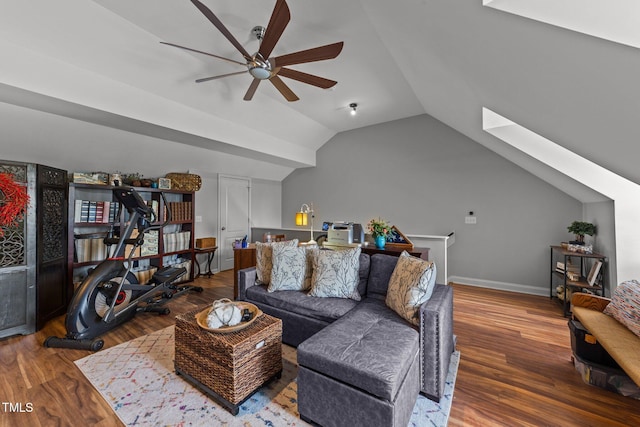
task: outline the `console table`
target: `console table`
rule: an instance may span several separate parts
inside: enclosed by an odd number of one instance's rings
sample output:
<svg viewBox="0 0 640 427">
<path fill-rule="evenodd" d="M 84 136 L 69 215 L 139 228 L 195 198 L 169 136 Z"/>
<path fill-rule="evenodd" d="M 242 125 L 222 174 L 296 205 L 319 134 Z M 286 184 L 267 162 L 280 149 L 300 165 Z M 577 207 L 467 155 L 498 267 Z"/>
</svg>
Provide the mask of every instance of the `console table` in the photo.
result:
<svg viewBox="0 0 640 427">
<path fill-rule="evenodd" d="M 428 261 L 429 248 L 420 248 L 414 247 L 413 249 L 409 250 L 402 248 L 391 247 L 387 246 L 383 249 L 379 249 L 371 245 L 361 247 L 361 252 L 371 255 L 381 253 L 379 254 L 383 254 L 395 256 L 399 256 L 405 250 L 411 255 Z"/>
</svg>

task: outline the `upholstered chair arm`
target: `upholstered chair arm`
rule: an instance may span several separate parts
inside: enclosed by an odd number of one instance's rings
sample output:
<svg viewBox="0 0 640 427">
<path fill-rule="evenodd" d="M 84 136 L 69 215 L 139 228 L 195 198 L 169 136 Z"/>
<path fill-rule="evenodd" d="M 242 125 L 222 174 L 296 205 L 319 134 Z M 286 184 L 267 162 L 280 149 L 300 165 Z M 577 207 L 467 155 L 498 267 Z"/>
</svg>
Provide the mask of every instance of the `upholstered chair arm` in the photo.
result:
<svg viewBox="0 0 640 427">
<path fill-rule="evenodd" d="M 571 300 L 571 305 L 577 307 L 582 307 L 602 312 L 606 306 L 610 303 L 611 299 L 595 295 L 584 293 L 574 293 Z"/>
<path fill-rule="evenodd" d="M 238 274 L 238 300 L 246 300 L 246 290 L 250 287 L 256 284 L 256 280 L 257 276 L 255 267 L 251 267 L 239 270 L 237 274 Z"/>
<path fill-rule="evenodd" d="M 455 349 L 453 333 L 453 288 L 445 285 L 436 285 L 431 298 L 420 307 L 420 322 L 419 326 L 420 340 L 421 392 L 429 398 L 439 401 L 443 393 L 451 356 Z"/>
</svg>

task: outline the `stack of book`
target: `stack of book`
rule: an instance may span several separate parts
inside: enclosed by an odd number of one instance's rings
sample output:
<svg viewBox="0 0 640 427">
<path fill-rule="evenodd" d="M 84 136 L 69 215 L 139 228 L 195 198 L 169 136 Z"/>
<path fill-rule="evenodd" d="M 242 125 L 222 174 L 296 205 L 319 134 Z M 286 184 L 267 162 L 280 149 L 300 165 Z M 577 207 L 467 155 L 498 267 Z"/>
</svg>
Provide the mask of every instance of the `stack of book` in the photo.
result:
<svg viewBox="0 0 640 427">
<path fill-rule="evenodd" d="M 98 224 L 115 222 L 115 218 L 118 210 L 118 203 L 109 201 L 101 201 L 75 200 L 74 221 L 77 223 L 98 223 Z"/>
<path fill-rule="evenodd" d="M 163 239 L 164 237 L 164 252 L 175 252 L 179 251 L 188 250 L 190 247 L 191 231 L 181 231 L 183 232 L 170 233 L 164 234 Z"/>
<path fill-rule="evenodd" d="M 172 221 L 192 221 L 192 202 L 168 202 L 165 208 L 165 219 L 168 212 L 166 212 L 167 208 L 171 211 L 171 217 Z"/>
<path fill-rule="evenodd" d="M 567 280 L 576 281 L 580 280 L 580 270 L 579 266 L 572 264 L 570 258 L 567 262 L 566 269 L 565 268 L 565 264 L 562 262 L 556 262 L 556 271 L 559 273 L 564 275 L 566 271 Z"/>
</svg>

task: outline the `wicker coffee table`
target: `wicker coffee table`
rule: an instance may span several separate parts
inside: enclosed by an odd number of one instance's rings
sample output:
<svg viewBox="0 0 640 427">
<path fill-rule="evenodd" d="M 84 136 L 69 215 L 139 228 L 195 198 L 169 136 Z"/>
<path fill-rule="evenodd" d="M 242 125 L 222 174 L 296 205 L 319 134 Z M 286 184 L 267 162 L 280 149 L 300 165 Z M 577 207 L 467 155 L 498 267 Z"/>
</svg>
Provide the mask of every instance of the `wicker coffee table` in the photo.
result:
<svg viewBox="0 0 640 427">
<path fill-rule="evenodd" d="M 175 334 L 175 357 L 174 366 L 177 373 L 229 410 L 233 415 L 237 415 L 240 405 L 260 387 L 271 380 L 281 376 L 282 368 L 282 352 L 281 347 L 282 321 L 263 313 L 249 326 L 239 331 L 228 333 L 217 333 L 206 331 L 198 326 L 195 315 L 207 307 L 204 306 L 176 317 Z"/>
</svg>

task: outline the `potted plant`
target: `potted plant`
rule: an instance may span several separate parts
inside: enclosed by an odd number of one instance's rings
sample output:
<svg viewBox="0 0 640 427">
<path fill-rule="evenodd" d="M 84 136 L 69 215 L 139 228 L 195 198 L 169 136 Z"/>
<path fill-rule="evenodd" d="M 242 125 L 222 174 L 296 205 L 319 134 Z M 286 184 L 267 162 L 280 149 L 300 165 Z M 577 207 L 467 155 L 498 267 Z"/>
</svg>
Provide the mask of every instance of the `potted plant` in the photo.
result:
<svg viewBox="0 0 640 427">
<path fill-rule="evenodd" d="M 379 218 L 370 220 L 368 224 L 368 228 L 372 235 L 374 239 L 376 247 L 380 249 L 384 249 L 387 238 L 392 232 L 392 226 L 386 221 Z"/>
<path fill-rule="evenodd" d="M 584 236 L 587 235 L 592 236 L 596 233 L 596 228 L 594 224 L 588 222 L 578 221 L 574 221 L 568 228 L 568 232 L 572 233 L 576 236 L 576 241 L 570 243 L 579 244 L 584 244 Z"/>
</svg>

